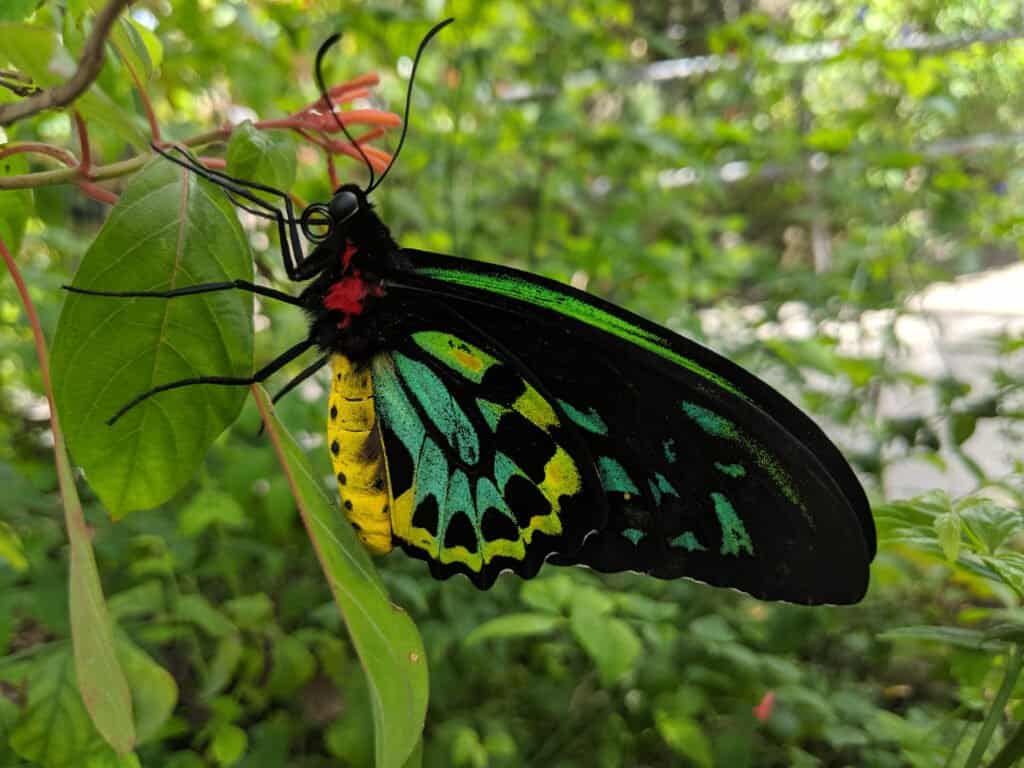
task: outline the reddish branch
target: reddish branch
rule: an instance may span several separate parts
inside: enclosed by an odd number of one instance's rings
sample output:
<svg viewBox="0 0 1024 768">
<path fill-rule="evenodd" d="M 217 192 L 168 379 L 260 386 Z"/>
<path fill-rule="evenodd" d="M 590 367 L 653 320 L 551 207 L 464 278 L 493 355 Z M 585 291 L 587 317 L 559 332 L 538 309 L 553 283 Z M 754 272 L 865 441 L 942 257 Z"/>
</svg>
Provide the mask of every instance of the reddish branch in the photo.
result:
<svg viewBox="0 0 1024 768">
<path fill-rule="evenodd" d="M 8 125 L 44 110 L 67 105 L 73 101 L 90 86 L 99 74 L 103 62 L 105 42 L 110 30 L 120 14 L 134 0 L 112 0 L 97 14 L 92 30 L 85 44 L 75 72 L 70 79 L 63 83 L 21 100 L 0 106 L 0 126 Z"/>
</svg>

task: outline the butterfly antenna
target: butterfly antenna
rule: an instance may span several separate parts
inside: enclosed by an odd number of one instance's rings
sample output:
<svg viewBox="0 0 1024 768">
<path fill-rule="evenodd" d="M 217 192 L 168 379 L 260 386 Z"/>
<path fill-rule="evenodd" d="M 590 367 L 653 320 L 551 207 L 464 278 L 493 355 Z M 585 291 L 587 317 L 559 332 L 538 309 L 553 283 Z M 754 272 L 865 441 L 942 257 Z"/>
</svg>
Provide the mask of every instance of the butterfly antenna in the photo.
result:
<svg viewBox="0 0 1024 768">
<path fill-rule="evenodd" d="M 368 186 L 366 193 L 372 192 L 385 178 L 395 163 L 403 146 L 408 128 L 412 94 L 417 70 L 421 57 L 432 38 L 446 26 L 454 22 L 454 18 L 449 18 L 440 22 L 430 29 L 420 43 L 414 59 L 407 90 L 402 130 L 398 144 L 388 165 L 376 181 Z"/>
<path fill-rule="evenodd" d="M 334 33 L 320 47 L 317 53 L 315 63 L 315 78 L 323 100 L 338 126 L 345 136 L 353 145 L 368 168 L 369 174 L 369 182 L 363 194 L 367 194 L 374 186 L 375 173 L 371 162 L 361 146 L 347 129 L 336 112 L 329 93 L 325 86 L 322 70 L 322 61 L 327 52 L 341 37 L 341 33 Z"/>
</svg>

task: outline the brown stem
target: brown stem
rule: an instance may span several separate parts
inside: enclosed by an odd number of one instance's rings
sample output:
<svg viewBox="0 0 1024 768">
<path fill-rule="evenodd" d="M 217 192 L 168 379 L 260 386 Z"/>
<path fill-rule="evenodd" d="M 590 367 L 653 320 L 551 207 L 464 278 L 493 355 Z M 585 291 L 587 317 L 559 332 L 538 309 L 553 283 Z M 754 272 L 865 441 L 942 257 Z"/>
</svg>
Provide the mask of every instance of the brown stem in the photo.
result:
<svg viewBox="0 0 1024 768">
<path fill-rule="evenodd" d="M 111 0 L 96 16 L 93 28 L 83 50 L 76 70 L 70 79 L 59 85 L 17 102 L 0 105 L 0 126 L 5 126 L 44 110 L 67 105 L 73 101 L 88 88 L 98 75 L 103 63 L 105 41 L 122 10 L 134 0 Z"/>
<path fill-rule="evenodd" d="M 92 158 L 87 128 L 85 123 L 78 110 L 72 110 L 73 118 L 79 137 L 81 159 L 78 165 L 84 178 L 91 178 Z"/>
</svg>

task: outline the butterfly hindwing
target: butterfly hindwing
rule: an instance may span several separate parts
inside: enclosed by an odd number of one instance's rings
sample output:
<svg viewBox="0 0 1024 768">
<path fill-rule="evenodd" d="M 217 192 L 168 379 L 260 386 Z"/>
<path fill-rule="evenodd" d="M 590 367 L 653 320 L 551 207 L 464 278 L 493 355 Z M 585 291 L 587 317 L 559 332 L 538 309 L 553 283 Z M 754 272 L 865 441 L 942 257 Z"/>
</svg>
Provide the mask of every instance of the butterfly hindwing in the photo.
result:
<svg viewBox="0 0 1024 768">
<path fill-rule="evenodd" d="M 483 349 L 479 339 L 467 340 L 472 333 L 426 328 L 409 333 L 396 347 L 373 358 L 372 371 L 390 484 L 393 536 L 411 554 L 429 561 L 434 575 L 444 577 L 462 571 L 479 587 L 488 587 L 501 570 L 508 569 L 530 578 L 552 552 L 570 556 L 579 549 L 586 534 L 605 523 L 601 508 L 586 508 L 597 492 L 596 472 L 577 434 L 557 408 L 514 363 L 501 358 L 500 351 Z"/>
<path fill-rule="evenodd" d="M 867 586 L 867 565 L 874 553 L 874 530 L 863 489 L 837 449 L 811 420 L 767 385 L 711 351 L 578 291 L 515 270 L 406 250 L 413 266 L 403 279 L 416 283 L 417 296 L 432 291 L 435 307 L 440 297 L 451 324 L 470 328 L 476 337 L 513 352 L 520 368 L 528 370 L 552 406 L 584 443 L 578 450 L 592 460 L 608 516 L 579 549 L 558 551 L 551 559 L 562 564 L 581 563 L 603 571 L 634 570 L 665 578 L 689 576 L 720 586 L 732 586 L 761 597 L 807 603 L 856 601 Z"/>
</svg>

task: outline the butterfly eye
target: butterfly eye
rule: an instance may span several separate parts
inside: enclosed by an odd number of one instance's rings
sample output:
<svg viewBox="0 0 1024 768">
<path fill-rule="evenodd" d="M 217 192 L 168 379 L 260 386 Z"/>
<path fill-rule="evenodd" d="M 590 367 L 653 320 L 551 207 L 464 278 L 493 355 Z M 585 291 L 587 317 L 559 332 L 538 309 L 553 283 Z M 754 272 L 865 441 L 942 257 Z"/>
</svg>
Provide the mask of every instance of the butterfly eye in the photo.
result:
<svg viewBox="0 0 1024 768">
<path fill-rule="evenodd" d="M 333 226 L 333 222 L 327 206 L 323 204 L 313 204 L 303 211 L 300 222 L 303 233 L 308 239 L 314 242 L 324 241 L 331 233 Z"/>
</svg>

